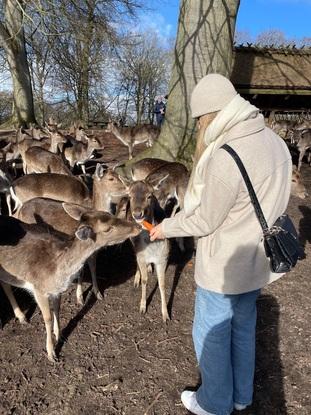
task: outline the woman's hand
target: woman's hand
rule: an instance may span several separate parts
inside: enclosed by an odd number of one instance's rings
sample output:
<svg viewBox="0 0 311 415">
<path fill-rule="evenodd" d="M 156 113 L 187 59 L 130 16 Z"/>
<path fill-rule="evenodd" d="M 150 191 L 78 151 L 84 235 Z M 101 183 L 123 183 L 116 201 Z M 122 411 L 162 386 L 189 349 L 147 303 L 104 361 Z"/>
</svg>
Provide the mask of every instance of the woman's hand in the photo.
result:
<svg viewBox="0 0 311 415">
<path fill-rule="evenodd" d="M 162 225 L 160 224 L 158 224 L 150 230 L 149 235 L 150 233 L 150 240 L 153 241 L 157 239 L 165 239 L 164 233 L 163 233 L 162 229 Z"/>
</svg>

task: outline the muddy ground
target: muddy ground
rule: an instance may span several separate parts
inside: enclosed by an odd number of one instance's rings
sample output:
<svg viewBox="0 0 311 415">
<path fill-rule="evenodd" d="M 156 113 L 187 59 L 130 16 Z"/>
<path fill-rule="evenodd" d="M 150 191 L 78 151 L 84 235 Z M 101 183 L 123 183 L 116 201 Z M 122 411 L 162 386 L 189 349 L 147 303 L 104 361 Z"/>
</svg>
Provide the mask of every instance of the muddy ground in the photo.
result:
<svg viewBox="0 0 311 415">
<path fill-rule="evenodd" d="M 136 267 L 135 259 L 129 242 L 119 247 L 112 247 L 100 253 L 98 260 L 98 279 L 105 300 L 97 302 L 90 290 L 90 283 L 87 274 L 84 282 L 85 304 L 82 308 L 76 305 L 74 284 L 63 296 L 61 314 L 62 340 L 57 347 L 59 361 L 55 364 L 49 363 L 45 351 L 45 330 L 41 315 L 32 298 L 22 290 L 15 290 L 17 299 L 29 320 L 29 324 L 21 325 L 16 321 L 4 294 L 0 292 L 0 315 L 3 325 L 0 335 L 0 414 L 37 415 L 117 415 L 180 415 L 187 414 L 180 401 L 180 393 L 187 386 L 195 386 L 199 379 L 191 336 L 194 294 L 193 267 L 188 255 L 184 256 L 174 247 L 167 275 L 167 295 L 171 321 L 165 325 L 161 319 L 159 290 L 154 275 L 150 278 L 148 288 L 149 296 L 147 314 L 139 315 L 140 289 L 133 289 L 133 279 Z M 295 270 L 263 291 L 258 301 L 257 354 L 254 405 L 240 414 L 273 415 L 311 415 L 310 380 L 311 376 L 310 337 L 310 290 L 311 218 L 310 199 L 302 200 L 292 197 L 288 210 L 300 231 L 300 237 L 305 245 L 306 259 L 300 262 Z M 119 161 L 127 155 L 126 149 L 111 139 L 106 148 L 107 161 Z M 302 171 L 308 190 L 311 195 L 311 168 L 304 164 Z"/>
</svg>

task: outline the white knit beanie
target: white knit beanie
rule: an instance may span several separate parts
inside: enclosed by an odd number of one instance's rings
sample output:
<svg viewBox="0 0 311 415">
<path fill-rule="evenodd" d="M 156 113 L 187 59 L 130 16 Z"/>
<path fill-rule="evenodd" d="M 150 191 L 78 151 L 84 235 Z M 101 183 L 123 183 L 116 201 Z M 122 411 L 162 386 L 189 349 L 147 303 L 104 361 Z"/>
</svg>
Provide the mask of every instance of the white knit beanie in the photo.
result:
<svg viewBox="0 0 311 415">
<path fill-rule="evenodd" d="M 190 102 L 192 117 L 196 118 L 206 114 L 222 110 L 237 94 L 237 92 L 229 79 L 219 74 L 213 73 L 215 74 L 208 74 L 201 79 L 195 87 L 192 93 Z"/>
</svg>

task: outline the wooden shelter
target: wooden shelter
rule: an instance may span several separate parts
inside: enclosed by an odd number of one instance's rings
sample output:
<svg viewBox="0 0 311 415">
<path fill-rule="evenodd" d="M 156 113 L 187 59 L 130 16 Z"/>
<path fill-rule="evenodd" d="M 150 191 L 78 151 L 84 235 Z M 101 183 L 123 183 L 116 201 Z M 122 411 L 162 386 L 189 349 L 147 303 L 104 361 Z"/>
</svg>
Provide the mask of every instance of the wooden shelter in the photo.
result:
<svg viewBox="0 0 311 415">
<path fill-rule="evenodd" d="M 275 48 L 265 48 L 254 45 L 240 46 L 235 48 L 233 69 L 231 79 L 239 93 L 265 112 L 269 113 L 271 110 L 282 111 L 297 112 L 304 111 L 311 112 L 311 48 L 296 48 L 295 46 Z"/>
</svg>

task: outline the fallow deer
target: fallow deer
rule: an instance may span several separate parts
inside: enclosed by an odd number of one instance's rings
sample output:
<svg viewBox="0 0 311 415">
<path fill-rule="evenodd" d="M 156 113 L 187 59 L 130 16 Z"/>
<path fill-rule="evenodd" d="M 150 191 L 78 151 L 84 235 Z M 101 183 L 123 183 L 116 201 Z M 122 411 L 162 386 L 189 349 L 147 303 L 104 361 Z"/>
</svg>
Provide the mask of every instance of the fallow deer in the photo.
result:
<svg viewBox="0 0 311 415">
<path fill-rule="evenodd" d="M 304 199 L 308 196 L 305 185 L 304 186 L 303 180 L 301 174 L 297 169 L 296 167 L 293 167 L 292 173 L 291 190 L 291 195 L 295 196 L 299 198 Z"/>
<path fill-rule="evenodd" d="M 144 180 L 150 173 L 168 163 L 170 163 L 168 161 L 156 158 L 145 158 L 138 161 L 132 165 L 131 169 L 131 173 L 133 181 L 135 181 Z"/>
<path fill-rule="evenodd" d="M 24 158 L 24 162 L 26 166 L 26 171 L 28 174 L 33 173 L 53 173 L 64 174 L 72 176 L 74 175 L 66 165 L 61 155 L 56 154 L 41 147 L 33 146 L 28 149 L 25 153 Z"/>
<path fill-rule="evenodd" d="M 94 137 L 87 137 L 87 144 L 81 141 L 75 141 L 71 147 L 65 148 L 64 152 L 64 156 L 72 169 L 76 164 L 80 166 L 84 174 L 86 174 L 85 163 L 94 157 L 94 151 L 97 149 L 103 149 L 103 148 L 99 141 Z"/>
<path fill-rule="evenodd" d="M 0 216 L 0 281 L 15 286 L 24 288 L 33 293 L 36 301 L 42 313 L 46 329 L 46 347 L 49 360 L 55 361 L 56 357 L 52 337 L 52 317 L 49 302 L 50 298 L 53 302 L 53 331 L 57 342 L 60 334 L 59 320 L 60 298 L 61 294 L 65 292 L 77 273 L 92 254 L 102 247 L 119 243 L 130 237 L 138 236 L 142 228 L 137 224 L 116 218 L 106 212 L 99 212 L 76 205 L 63 203 L 63 206 L 67 213 L 80 223 L 73 238 L 65 239 L 48 232 L 39 225 L 29 225 L 11 217 Z"/>
<path fill-rule="evenodd" d="M 41 197 L 37 197 L 25 202 L 21 208 L 16 212 L 15 217 L 27 223 L 45 223 L 53 229 L 66 235 L 73 235 L 77 225 L 73 219 L 67 215 L 59 201 Z M 120 180 L 117 174 L 110 168 L 105 170 L 103 166 L 98 163 L 96 169 L 94 176 L 93 187 L 92 207 L 98 211 L 103 211 L 112 212 L 112 203 L 117 204 L 121 197 L 126 194 L 126 189 L 124 185 Z M 103 298 L 98 287 L 96 275 L 96 253 L 88 259 L 88 265 L 91 273 L 92 281 L 92 290 L 99 301 Z M 77 292 L 77 301 L 81 306 L 83 303 L 82 280 L 81 273 L 78 277 Z M 59 195 L 58 200 L 63 196 Z"/>
<path fill-rule="evenodd" d="M 89 190 L 81 180 L 75 177 L 61 174 L 49 173 L 43 173 L 39 174 L 33 173 L 21 177 L 13 181 L 10 190 L 11 196 L 15 203 L 15 208 L 18 209 L 27 201 L 36 197 L 43 197 L 70 203 L 76 203 L 85 206 L 92 206 L 92 201 Z"/>
<path fill-rule="evenodd" d="M 171 215 L 173 216 L 178 208 L 183 208 L 184 198 L 189 179 L 189 170 L 181 163 L 175 162 L 171 162 L 165 164 L 154 170 L 145 178 L 145 181 L 151 185 L 154 189 L 154 193 L 163 209 L 165 208 L 169 200 L 175 198 L 177 203 L 175 204 L 174 209 Z"/>
<path fill-rule="evenodd" d="M 147 230 L 143 230 L 138 236 L 131 238 L 136 255 L 138 266 L 134 281 L 134 286 L 138 287 L 141 281 L 142 293 L 140 304 L 140 313 L 146 313 L 146 291 L 148 276 L 148 265 L 154 264 L 158 280 L 161 298 L 161 309 L 164 322 L 169 319 L 166 302 L 165 285 L 165 274 L 169 253 L 169 242 L 167 239 L 150 242 L 149 233 Z M 145 220 L 155 225 L 159 223 L 164 219 L 165 215 L 153 193 L 153 188 L 149 185 L 142 181 L 137 181 L 130 184 L 128 188 L 128 194 L 127 219 L 142 224 L 142 221 Z"/>
<path fill-rule="evenodd" d="M 145 142 L 148 147 L 151 147 L 158 136 L 160 132 L 159 127 L 152 125 L 147 124 L 139 125 L 132 127 L 119 127 L 114 123 L 110 121 L 107 127 L 107 131 L 112 132 L 118 140 L 128 147 L 129 155 L 129 159 L 132 159 L 133 155 L 133 150 L 134 146 Z"/>
</svg>

